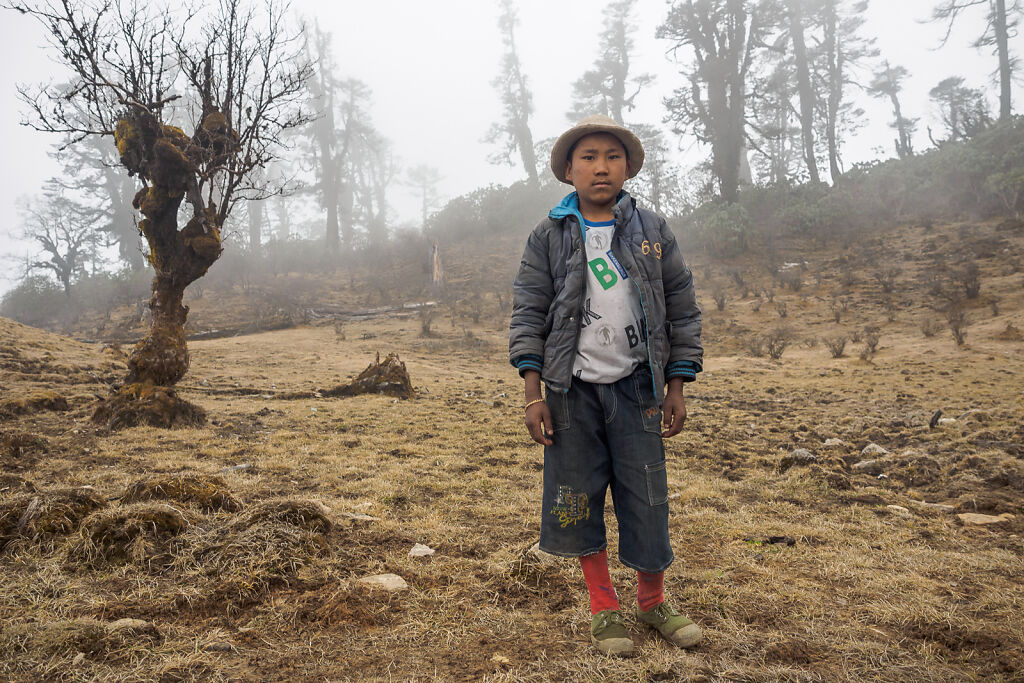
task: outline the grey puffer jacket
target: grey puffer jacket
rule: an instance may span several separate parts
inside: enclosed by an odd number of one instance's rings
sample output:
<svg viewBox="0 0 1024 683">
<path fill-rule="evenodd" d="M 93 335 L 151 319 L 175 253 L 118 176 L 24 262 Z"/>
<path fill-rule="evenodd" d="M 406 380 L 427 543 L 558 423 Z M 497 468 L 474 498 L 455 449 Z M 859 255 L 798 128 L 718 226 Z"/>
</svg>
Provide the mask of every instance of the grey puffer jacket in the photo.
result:
<svg viewBox="0 0 1024 683">
<path fill-rule="evenodd" d="M 575 191 L 566 197 L 530 234 L 514 284 L 513 310 L 510 327 L 510 362 L 522 373 L 537 369 L 550 390 L 568 392 L 581 326 L 580 316 L 586 291 L 584 229 Z M 692 275 L 666 222 L 654 213 L 637 207 L 634 199 L 623 191 L 613 211 L 615 222 L 611 251 L 639 290 L 646 323 L 648 359 L 655 390 L 660 403 L 666 381 L 676 376 L 691 382 L 702 368 L 701 313 L 695 298 Z"/>
</svg>

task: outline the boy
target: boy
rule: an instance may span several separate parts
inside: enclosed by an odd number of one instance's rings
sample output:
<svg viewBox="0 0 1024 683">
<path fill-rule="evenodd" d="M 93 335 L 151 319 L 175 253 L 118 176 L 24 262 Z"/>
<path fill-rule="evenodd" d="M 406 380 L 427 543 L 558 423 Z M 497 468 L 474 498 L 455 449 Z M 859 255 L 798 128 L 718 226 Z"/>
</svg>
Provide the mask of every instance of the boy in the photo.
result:
<svg viewBox="0 0 1024 683">
<path fill-rule="evenodd" d="M 605 655 L 629 655 L 633 648 L 608 571 L 604 519 L 605 494 L 610 485 L 620 535 L 619 560 L 639 573 L 637 620 L 654 628 L 668 640 L 682 647 L 694 647 L 702 637 L 699 627 L 664 601 L 663 574 L 674 558 L 669 544 L 666 464 L 662 440 L 680 432 L 686 415 L 682 386 L 702 370 L 701 318 L 694 294 L 691 275 L 663 218 L 638 207 L 621 186 L 640 171 L 645 156 L 642 144 L 632 132 L 604 116 L 590 116 L 559 137 L 551 152 L 551 169 L 557 178 L 575 188 L 530 235 L 514 285 L 514 305 L 510 328 L 510 359 L 525 381 L 526 425 L 533 439 L 545 446 L 541 550 L 565 557 L 579 557 L 590 597 L 592 644 Z M 546 399 L 541 399 L 541 379 L 547 384 Z"/>
</svg>

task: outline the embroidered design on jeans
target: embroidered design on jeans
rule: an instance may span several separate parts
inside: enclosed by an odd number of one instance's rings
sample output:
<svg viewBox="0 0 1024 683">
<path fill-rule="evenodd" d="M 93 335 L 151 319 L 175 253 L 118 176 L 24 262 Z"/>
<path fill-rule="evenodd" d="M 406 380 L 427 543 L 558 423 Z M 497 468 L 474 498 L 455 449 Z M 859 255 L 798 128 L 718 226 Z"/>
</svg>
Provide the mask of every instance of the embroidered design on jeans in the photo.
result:
<svg viewBox="0 0 1024 683">
<path fill-rule="evenodd" d="M 589 512 L 588 497 L 586 493 L 575 493 L 570 486 L 559 486 L 555 504 L 550 512 L 557 517 L 562 528 L 574 525 L 579 521 L 589 519 Z"/>
</svg>

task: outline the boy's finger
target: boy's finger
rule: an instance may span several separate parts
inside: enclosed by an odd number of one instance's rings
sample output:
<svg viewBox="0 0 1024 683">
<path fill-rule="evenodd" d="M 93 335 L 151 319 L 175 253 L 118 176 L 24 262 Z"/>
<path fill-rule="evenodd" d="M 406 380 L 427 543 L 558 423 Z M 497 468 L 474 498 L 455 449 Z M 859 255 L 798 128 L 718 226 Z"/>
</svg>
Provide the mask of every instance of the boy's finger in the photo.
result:
<svg viewBox="0 0 1024 683">
<path fill-rule="evenodd" d="M 686 416 L 685 411 L 674 412 L 672 415 L 671 426 L 666 424 L 667 429 L 662 432 L 662 438 L 669 438 L 679 433 L 682 429 Z"/>
<path fill-rule="evenodd" d="M 545 445 L 552 445 L 553 428 L 551 415 L 549 410 L 545 404 L 542 411 L 542 422 L 543 426 L 542 439 L 543 437 L 542 443 Z"/>
</svg>

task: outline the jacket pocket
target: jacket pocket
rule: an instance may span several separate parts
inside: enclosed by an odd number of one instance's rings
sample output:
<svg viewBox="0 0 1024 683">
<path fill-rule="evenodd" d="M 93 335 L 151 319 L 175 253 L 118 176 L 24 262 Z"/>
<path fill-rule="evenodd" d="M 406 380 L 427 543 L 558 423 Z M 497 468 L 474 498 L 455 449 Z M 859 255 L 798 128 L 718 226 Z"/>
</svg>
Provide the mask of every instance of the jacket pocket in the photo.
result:
<svg viewBox="0 0 1024 683">
<path fill-rule="evenodd" d="M 666 461 L 660 461 L 662 462 L 650 465 L 645 465 L 645 473 L 650 505 L 655 506 L 666 504 L 668 501 L 668 491 Z"/>
<path fill-rule="evenodd" d="M 551 427 L 553 431 L 561 431 L 569 428 L 571 421 L 571 404 L 567 393 L 556 391 L 547 391 L 545 399 L 551 415 L 552 421 Z"/>
</svg>

